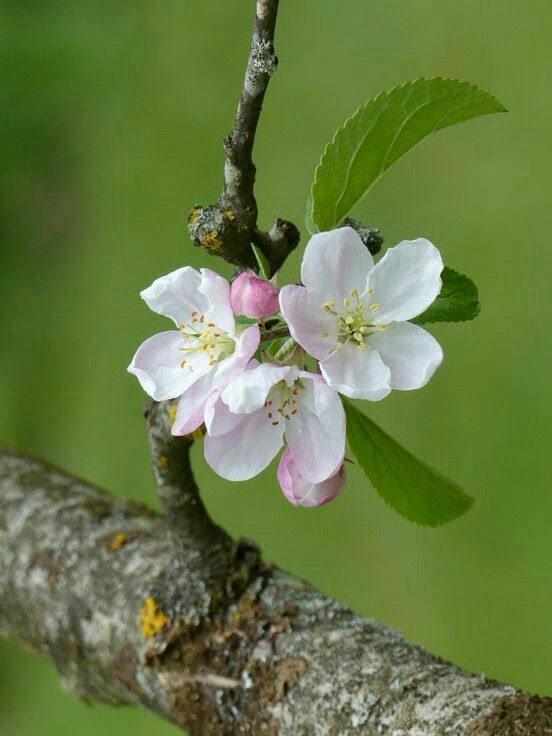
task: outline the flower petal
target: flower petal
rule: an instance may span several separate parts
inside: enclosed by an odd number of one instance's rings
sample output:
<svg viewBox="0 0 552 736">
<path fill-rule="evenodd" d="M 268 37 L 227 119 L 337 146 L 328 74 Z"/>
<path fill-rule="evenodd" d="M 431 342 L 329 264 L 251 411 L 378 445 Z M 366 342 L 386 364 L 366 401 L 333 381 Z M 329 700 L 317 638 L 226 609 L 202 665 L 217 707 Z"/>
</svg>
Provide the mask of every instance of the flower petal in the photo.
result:
<svg viewBox="0 0 552 736">
<path fill-rule="evenodd" d="M 223 391 L 221 396 L 223 401 L 227 404 L 231 412 L 238 414 L 248 414 L 263 407 L 270 389 L 277 383 L 282 380 L 291 385 L 299 372 L 295 366 L 281 366 L 265 363 L 244 372 Z"/>
<path fill-rule="evenodd" d="M 258 325 L 253 325 L 246 329 L 239 336 L 236 341 L 236 346 L 233 354 L 218 364 L 216 375 L 216 386 L 228 383 L 239 375 L 244 370 L 256 351 L 260 341 L 260 333 Z"/>
<path fill-rule="evenodd" d="M 362 351 L 355 345 L 349 344 L 343 347 L 340 352 L 336 351 L 320 364 L 322 374 L 330 386 L 344 395 L 354 398 L 361 398 L 373 401 L 379 401 L 389 394 L 391 390 L 390 382 L 391 372 L 382 360 L 377 350 L 373 349 Z"/>
<path fill-rule="evenodd" d="M 432 335 L 420 327 L 408 322 L 391 323 L 385 331 L 374 333 L 370 338 L 370 343 L 380 354 L 383 361 L 389 368 L 391 372 L 390 384 L 393 389 L 408 390 L 420 388 L 426 384 L 443 360 L 443 352 L 439 344 Z"/>
<path fill-rule="evenodd" d="M 294 505 L 308 508 L 325 504 L 334 499 L 342 489 L 345 483 L 346 475 L 344 466 L 341 462 L 335 473 L 327 479 L 319 483 L 311 483 L 301 476 L 296 467 L 291 451 L 287 447 L 280 460 L 277 475 L 282 490 L 287 499 Z"/>
<path fill-rule="evenodd" d="M 265 412 L 261 410 L 250 414 L 238 415 L 239 422 L 227 433 L 214 437 L 207 435 L 204 444 L 205 460 L 216 473 L 227 480 L 236 481 L 246 480 L 255 476 L 261 472 L 267 467 L 278 452 L 282 445 L 283 425 L 274 426 L 267 420 Z"/>
<path fill-rule="evenodd" d="M 187 389 L 185 393 L 180 399 L 178 405 L 174 423 L 172 427 L 172 434 L 176 436 L 180 436 L 188 434 L 196 430 L 203 424 L 204 420 L 205 407 L 209 398 L 213 393 L 213 381 L 214 373 L 210 371 L 197 380 L 192 386 Z"/>
<path fill-rule="evenodd" d="M 351 290 L 356 289 L 359 295 L 365 291 L 368 274 L 373 265 L 373 258 L 355 230 L 349 227 L 345 227 L 313 235 L 306 246 L 301 269 L 301 277 L 310 294 L 319 297 L 321 305 L 331 299 L 340 307 L 344 298 L 349 298 Z"/>
<path fill-rule="evenodd" d="M 369 285 L 373 290 L 371 297 L 372 304 L 379 303 L 381 307 L 377 313 L 377 320 L 386 324 L 393 321 L 406 321 L 420 314 L 433 302 L 440 292 L 442 284 L 440 276 L 443 269 L 443 261 L 437 248 L 428 240 L 422 238 L 412 241 L 404 241 L 389 249 L 381 260 L 375 266 L 369 276 Z"/>
<path fill-rule="evenodd" d="M 321 309 L 321 304 L 313 302 L 309 297 L 309 291 L 304 287 L 291 285 L 282 288 L 280 292 L 280 308 L 292 336 L 302 347 L 314 357 L 321 360 L 327 357 L 332 349 L 337 345 L 337 320 Z"/>
<path fill-rule="evenodd" d="M 230 303 L 230 285 L 228 281 L 210 269 L 201 268 L 201 282 L 197 290 L 202 294 L 207 304 L 207 308 L 206 313 L 207 321 L 211 321 L 219 327 L 232 335 L 235 333 L 235 321 L 233 312 Z"/>
<path fill-rule="evenodd" d="M 337 393 L 320 377 L 303 372 L 299 375 L 305 388 L 300 390 L 296 398 L 298 411 L 286 424 L 286 439 L 293 456 L 298 471 L 308 482 L 315 483 L 323 481 L 333 474 L 344 457 L 345 443 L 345 415 L 341 401 Z"/>
<path fill-rule="evenodd" d="M 217 437 L 225 434 L 233 430 L 242 420 L 243 415 L 234 414 L 229 410 L 227 406 L 220 398 L 221 389 L 217 389 L 207 400 L 204 415 L 204 419 L 208 435 L 211 437 Z"/>
<path fill-rule="evenodd" d="M 128 369 L 130 373 L 136 375 L 143 389 L 154 399 L 158 401 L 175 398 L 181 395 L 209 370 L 208 358 L 203 354 L 192 354 L 187 360 L 185 367 L 181 367 L 183 352 L 179 349 L 183 344 L 181 334 L 176 331 L 167 331 L 155 335 L 144 342 L 138 349 Z"/>
<path fill-rule="evenodd" d="M 198 271 L 188 266 L 177 270 L 155 280 L 147 289 L 143 290 L 140 294 L 151 310 L 157 313 L 170 318 L 178 325 L 188 322 L 193 311 L 203 313 L 207 306 L 206 299 L 197 291 L 202 279 Z"/>
</svg>

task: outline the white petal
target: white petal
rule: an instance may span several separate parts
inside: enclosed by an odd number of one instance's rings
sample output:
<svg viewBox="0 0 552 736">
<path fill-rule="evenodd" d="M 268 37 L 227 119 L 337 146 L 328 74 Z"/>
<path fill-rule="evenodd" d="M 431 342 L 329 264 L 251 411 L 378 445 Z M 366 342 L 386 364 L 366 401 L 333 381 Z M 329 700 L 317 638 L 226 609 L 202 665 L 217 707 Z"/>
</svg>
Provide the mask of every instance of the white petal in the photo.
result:
<svg viewBox="0 0 552 736">
<path fill-rule="evenodd" d="M 368 274 L 373 265 L 373 258 L 357 233 L 351 227 L 345 227 L 313 235 L 306 246 L 301 269 L 301 277 L 310 294 L 319 296 L 321 305 L 331 299 L 340 307 L 344 298 L 350 298 L 351 290 L 356 289 L 359 294 L 363 293 L 366 287 Z"/>
<path fill-rule="evenodd" d="M 184 353 L 179 349 L 184 344 L 180 333 L 176 331 L 169 331 L 155 335 L 144 342 L 138 349 L 128 369 L 130 373 L 136 375 L 143 389 L 154 399 L 158 401 L 175 398 L 181 395 L 210 369 L 207 357 L 203 354 L 192 354 L 187 360 L 185 368 L 180 366 Z"/>
<path fill-rule="evenodd" d="M 198 271 L 190 267 L 184 267 L 157 279 L 150 286 L 139 294 L 153 311 L 170 318 L 178 325 L 189 321 L 192 313 L 196 311 L 203 314 L 207 306 L 205 298 L 197 291 L 201 281 L 201 276 Z"/>
<path fill-rule="evenodd" d="M 393 321 L 406 321 L 420 314 L 433 302 L 440 292 L 442 283 L 440 276 L 443 269 L 443 263 L 438 249 L 426 239 L 419 239 L 412 241 L 404 241 L 389 249 L 370 274 L 368 282 L 373 291 L 370 296 L 370 304 L 381 304 L 376 314 L 378 320 L 386 324 Z"/>
<path fill-rule="evenodd" d="M 389 324 L 387 330 L 370 335 L 370 343 L 380 354 L 382 359 L 391 371 L 391 377 L 390 384 L 393 389 L 408 390 L 420 388 L 425 385 L 442 362 L 443 352 L 439 344 L 432 335 L 420 327 L 407 322 Z"/>
<path fill-rule="evenodd" d="M 342 348 L 341 352 L 335 352 L 327 359 L 320 364 L 321 371 L 328 384 L 341 393 L 352 398 L 361 398 L 373 401 L 379 401 L 390 393 L 390 370 L 383 362 L 377 350 L 373 349 L 362 351 L 355 345 L 349 344 Z"/>
<path fill-rule="evenodd" d="M 248 414 L 262 408 L 270 390 L 278 381 L 285 380 L 290 386 L 299 372 L 295 366 L 278 366 L 265 363 L 243 373 L 222 392 L 222 399 L 228 406 L 231 412 L 239 414 Z"/>
<path fill-rule="evenodd" d="M 218 327 L 233 335 L 235 331 L 235 321 L 233 312 L 230 303 L 230 285 L 228 281 L 210 269 L 201 268 L 201 281 L 198 290 L 203 296 L 208 305 L 206 313 L 207 321 L 211 321 Z"/>
<path fill-rule="evenodd" d="M 231 413 L 228 407 L 220 398 L 220 388 L 209 397 L 206 404 L 204 417 L 207 431 L 210 437 L 216 437 L 232 431 L 242 420 L 243 415 Z"/>
<path fill-rule="evenodd" d="M 309 297 L 309 291 L 304 287 L 291 285 L 282 288 L 280 292 L 280 308 L 292 336 L 306 351 L 319 360 L 326 358 L 337 343 L 337 320 L 322 309 L 321 301 L 313 302 Z"/>
<path fill-rule="evenodd" d="M 333 474 L 342 461 L 345 448 L 345 415 L 339 395 L 319 377 L 314 377 L 303 372 L 300 377 L 304 387 L 297 396 L 297 412 L 286 424 L 286 440 L 293 455 L 295 464 L 300 474 L 311 483 L 319 483 Z"/>
<path fill-rule="evenodd" d="M 211 371 L 197 380 L 192 386 L 187 389 L 184 395 L 180 398 L 174 423 L 172 429 L 172 434 L 176 436 L 186 435 L 194 431 L 203 424 L 206 404 L 208 399 L 213 393 L 213 381 L 214 373 Z"/>
<path fill-rule="evenodd" d="M 213 437 L 206 435 L 204 445 L 204 449 L 206 461 L 216 473 L 227 480 L 236 481 L 246 480 L 255 476 L 261 472 L 267 467 L 278 452 L 282 445 L 283 425 L 274 426 L 268 421 L 264 409 L 250 414 L 238 416 L 240 422 L 225 434 Z"/>
<path fill-rule="evenodd" d="M 260 341 L 260 333 L 258 325 L 253 325 L 248 328 L 237 338 L 235 350 L 233 354 L 218 364 L 217 369 L 215 382 L 217 386 L 228 383 L 233 380 L 243 372 L 256 351 Z"/>
</svg>

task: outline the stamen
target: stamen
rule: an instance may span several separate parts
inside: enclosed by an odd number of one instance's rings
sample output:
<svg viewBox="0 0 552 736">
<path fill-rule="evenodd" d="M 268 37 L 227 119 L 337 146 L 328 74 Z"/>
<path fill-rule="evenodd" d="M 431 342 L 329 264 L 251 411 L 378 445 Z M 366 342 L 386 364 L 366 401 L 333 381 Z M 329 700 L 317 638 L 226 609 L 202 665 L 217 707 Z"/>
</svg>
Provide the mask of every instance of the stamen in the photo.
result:
<svg viewBox="0 0 552 736">
<path fill-rule="evenodd" d="M 375 303 L 370 306 L 370 310 L 375 313 L 380 307 L 380 305 L 379 303 Z"/>
</svg>

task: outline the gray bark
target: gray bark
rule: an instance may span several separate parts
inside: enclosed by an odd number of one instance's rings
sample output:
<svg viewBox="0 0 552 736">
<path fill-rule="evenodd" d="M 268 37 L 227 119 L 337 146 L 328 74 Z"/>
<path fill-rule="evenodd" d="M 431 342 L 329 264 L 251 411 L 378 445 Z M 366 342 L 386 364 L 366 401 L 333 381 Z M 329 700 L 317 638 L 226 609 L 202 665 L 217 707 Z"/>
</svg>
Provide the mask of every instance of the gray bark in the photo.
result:
<svg viewBox="0 0 552 736">
<path fill-rule="evenodd" d="M 170 404 L 150 404 L 147 417 L 155 476 L 167 514 L 162 516 L 134 502 L 116 498 L 38 460 L 5 449 L 0 452 L 0 632 L 53 660 L 65 688 L 78 697 L 116 705 L 127 704 L 145 707 L 196 735 L 241 734 L 348 736 L 355 734 L 401 736 L 465 735 L 477 736 L 542 735 L 552 733 L 552 699 L 532 698 L 511 687 L 469 674 L 404 641 L 396 631 L 362 618 L 304 582 L 263 562 L 256 547 L 248 541 L 234 542 L 208 518 L 198 495 L 188 462 L 189 440 L 170 436 Z"/>
</svg>

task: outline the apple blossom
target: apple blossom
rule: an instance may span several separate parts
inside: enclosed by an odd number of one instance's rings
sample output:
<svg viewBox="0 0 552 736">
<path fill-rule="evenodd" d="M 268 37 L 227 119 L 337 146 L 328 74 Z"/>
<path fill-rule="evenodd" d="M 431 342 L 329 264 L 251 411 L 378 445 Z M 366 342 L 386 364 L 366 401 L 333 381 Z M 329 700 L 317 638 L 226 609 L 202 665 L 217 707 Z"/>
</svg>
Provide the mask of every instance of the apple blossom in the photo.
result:
<svg viewBox="0 0 552 736">
<path fill-rule="evenodd" d="M 440 292 L 443 263 L 437 248 L 427 240 L 404 241 L 389 249 L 377 265 L 353 228 L 345 227 L 314 235 L 307 244 L 301 268 L 302 286 L 286 286 L 280 292 L 280 306 L 293 338 L 314 357 L 319 360 L 322 374 L 330 385 L 347 396 L 377 401 L 388 395 L 392 389 L 409 390 L 424 386 L 442 361 L 443 353 L 437 341 L 425 330 L 407 321 L 419 315 L 433 302 Z"/>
<path fill-rule="evenodd" d="M 231 286 L 230 297 L 231 306 L 235 314 L 253 318 L 269 317 L 279 309 L 278 288 L 269 281 L 258 277 L 249 270 L 240 274 L 233 282 Z"/>
<path fill-rule="evenodd" d="M 267 467 L 283 445 L 285 439 L 293 455 L 297 470 L 309 483 L 319 483 L 333 474 L 343 458 L 345 446 L 345 417 L 343 407 L 338 395 L 320 376 L 303 371 L 293 365 L 258 364 L 253 361 L 247 370 L 230 383 L 220 394 L 211 396 L 205 409 L 205 422 L 207 430 L 204 447 L 206 460 L 215 472 L 226 479 L 236 481 L 252 478 Z"/>
<path fill-rule="evenodd" d="M 282 490 L 287 499 L 295 506 L 312 507 L 325 504 L 334 499 L 342 489 L 346 480 L 346 474 L 342 460 L 329 478 L 318 483 L 313 483 L 306 480 L 298 471 L 291 451 L 288 447 L 282 455 L 278 469 L 278 479 Z"/>
<path fill-rule="evenodd" d="M 128 369 L 130 373 L 136 375 L 144 390 L 156 401 L 181 397 L 173 429 L 173 434 L 185 434 L 192 431 L 202 423 L 205 404 L 212 392 L 224 386 L 243 371 L 258 347 L 260 336 L 258 325 L 253 325 L 241 332 L 237 328 L 230 304 L 230 286 L 226 280 L 209 269 L 203 269 L 199 272 L 190 267 L 184 267 L 154 281 L 150 287 L 141 292 L 141 296 L 152 310 L 173 320 L 178 329 L 160 333 L 146 340 L 138 349 Z"/>
</svg>

